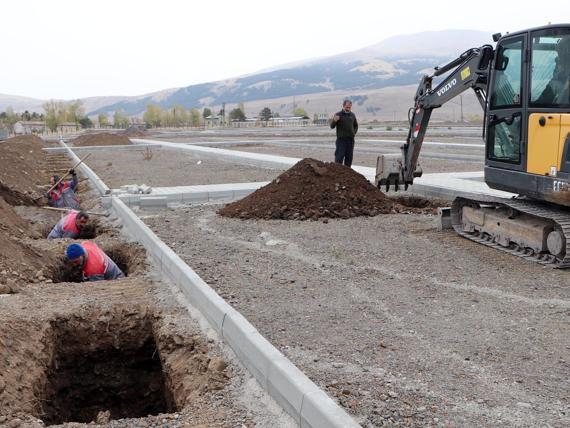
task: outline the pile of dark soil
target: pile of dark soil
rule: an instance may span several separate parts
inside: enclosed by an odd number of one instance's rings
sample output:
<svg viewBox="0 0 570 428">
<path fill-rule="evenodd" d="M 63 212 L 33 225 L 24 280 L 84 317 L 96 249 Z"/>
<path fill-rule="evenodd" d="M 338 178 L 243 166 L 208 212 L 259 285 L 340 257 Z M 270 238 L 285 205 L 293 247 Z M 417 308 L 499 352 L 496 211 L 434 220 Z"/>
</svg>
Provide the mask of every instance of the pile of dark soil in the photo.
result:
<svg viewBox="0 0 570 428">
<path fill-rule="evenodd" d="M 33 135 L 28 135 L 11 138 L 0 144 L 0 195 L 9 203 L 13 205 L 33 205 L 38 203 L 42 196 L 44 189 L 38 186 L 46 186 L 49 182 L 49 175 L 46 155 L 43 150 L 45 146 L 42 139 Z"/>
<path fill-rule="evenodd" d="M 13 207 L 6 203 L 2 197 L 0 197 L 0 248 L 0 294 L 13 292 L 21 282 L 35 282 L 43 275 L 42 270 L 46 265 L 53 261 L 53 257 L 50 253 L 46 252 L 41 253 L 37 250 L 32 248 L 24 242 L 27 237 L 35 235 L 30 229 L 28 223 L 24 220 L 14 211 Z"/>
<path fill-rule="evenodd" d="M 139 128 L 133 127 L 129 127 L 124 131 L 124 135 L 128 137 L 139 138 L 143 138 L 148 137 L 149 133 L 145 130 Z"/>
<path fill-rule="evenodd" d="M 300 220 L 326 218 L 349 218 L 359 216 L 374 216 L 379 214 L 394 213 L 401 211 L 402 206 L 388 198 L 361 175 L 352 169 L 336 163 L 327 163 L 307 158 L 299 162 L 269 184 L 241 200 L 230 204 L 218 211 L 221 216 L 244 218 Z"/>
<path fill-rule="evenodd" d="M 102 146 L 125 145 L 131 145 L 132 143 L 128 137 L 128 136 L 122 133 L 110 133 L 105 132 L 101 133 L 84 134 L 78 137 L 70 142 L 75 146 L 83 147 L 88 146 Z"/>
</svg>

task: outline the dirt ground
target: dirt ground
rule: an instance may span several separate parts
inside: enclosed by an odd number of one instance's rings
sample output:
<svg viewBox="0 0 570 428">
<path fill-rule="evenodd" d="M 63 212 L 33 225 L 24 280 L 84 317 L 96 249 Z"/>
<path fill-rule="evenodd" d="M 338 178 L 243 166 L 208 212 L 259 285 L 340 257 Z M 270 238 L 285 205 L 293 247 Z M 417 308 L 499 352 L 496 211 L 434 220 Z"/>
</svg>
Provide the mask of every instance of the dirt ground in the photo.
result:
<svg viewBox="0 0 570 428">
<path fill-rule="evenodd" d="M 253 145 L 241 146 L 223 147 L 232 150 L 301 158 L 311 157 L 326 162 L 334 161 L 334 147 L 331 145 L 330 149 L 315 149 L 307 147 L 282 147 L 270 145 Z M 484 166 L 484 159 L 482 154 L 481 162 L 445 159 L 437 159 L 420 156 L 420 163 L 424 173 L 462 172 L 475 171 L 482 171 Z M 375 167 L 378 153 L 363 153 L 356 147 L 354 154 L 353 165 L 371 167 Z M 384 150 L 385 153 L 396 152 L 394 149 Z M 471 152 L 473 155 L 477 152 Z"/>
<path fill-rule="evenodd" d="M 570 374 L 570 280 L 567 271 L 551 270 L 436 229 L 434 215 L 385 215 L 323 221 L 242 220 L 219 217 L 216 205 L 142 213 L 143 220 L 203 278 L 248 319 L 314 381 L 343 406 L 365 427 L 390 426 L 570 426 L 570 400 L 568 393 Z"/>
<path fill-rule="evenodd" d="M 428 211 L 435 212 L 434 208 L 427 199 L 421 201 L 422 205 L 414 204 L 405 206 L 386 196 L 380 190 L 351 168 L 332 162 L 325 163 L 314 159 L 305 158 L 281 174 L 273 181 L 244 198 L 229 204 L 217 212 L 223 216 L 246 219 L 275 219 L 298 220 L 329 218 L 347 218 L 410 211 L 411 207 L 428 206 Z M 409 198 L 400 198 L 403 203 Z"/>
<path fill-rule="evenodd" d="M 30 205 L 42 203 L 42 194 L 49 189 L 49 177 L 53 174 L 59 174 L 58 169 L 63 161 L 60 155 L 49 155 L 42 149 L 51 145 L 43 142 L 41 138 L 32 135 L 11 138 L 0 144 L 0 194 L 9 204 L 23 204 Z"/>
<path fill-rule="evenodd" d="M 90 133 L 81 135 L 70 142 L 70 145 L 75 146 L 81 147 L 88 146 L 103 146 L 126 145 L 131 145 L 132 143 L 126 133 L 114 133 L 103 132 L 99 133 Z"/>
<path fill-rule="evenodd" d="M 152 148 L 152 160 L 143 160 L 143 151 L 113 152 L 92 152 L 88 164 L 101 179 L 111 188 L 118 188 L 122 185 L 131 184 L 146 184 L 153 187 L 174 186 L 181 186 L 243 182 L 269 181 L 276 177 L 280 171 L 235 163 L 172 150 Z"/>
<path fill-rule="evenodd" d="M 220 129 L 173 132 L 163 132 L 150 136 L 149 138 L 174 142 L 199 144 L 205 142 L 212 146 L 226 149 L 301 158 L 313 158 L 326 162 L 334 161 L 334 131 L 327 127 L 309 127 L 305 128 L 237 129 Z M 447 143 L 474 144 L 474 148 L 451 146 L 434 146 L 426 145 L 422 150 L 424 156 L 420 156 L 420 163 L 425 173 L 469 171 L 482 171 L 484 166 L 484 150 L 475 147 L 481 144 L 481 129 L 475 126 L 463 127 L 434 126 L 429 128 L 425 140 Z M 356 142 L 353 165 L 375 167 L 377 156 L 382 153 L 399 153 L 399 147 L 405 140 L 408 131 L 403 127 L 396 127 L 391 131 L 386 131 L 384 127 L 376 127 L 369 129 L 363 125 L 359 132 Z M 440 159 L 427 156 L 441 154 L 445 156 L 464 155 L 473 156 L 469 160 Z M 394 144 L 373 142 L 376 140 L 394 140 Z M 234 143 L 236 145 L 226 144 L 214 145 L 215 142 Z"/>
<path fill-rule="evenodd" d="M 290 417 L 272 401 L 213 334 L 206 334 L 178 291 L 160 279 L 147 263 L 145 250 L 136 244 L 126 243 L 116 219 L 99 216 L 93 229 L 94 240 L 127 275 L 126 279 L 79 284 L 76 272 L 65 263 L 64 254 L 70 240 L 46 241 L 45 236 L 62 215 L 35 205 L 10 205 L 0 196 L 0 238 L 4 243 L 0 248 L 0 426 L 9 428 L 55 426 L 76 427 L 91 426 L 133 427 L 268 426 L 293 427 Z M 78 192 L 85 210 L 103 212 L 97 194 L 83 182 Z"/>
</svg>

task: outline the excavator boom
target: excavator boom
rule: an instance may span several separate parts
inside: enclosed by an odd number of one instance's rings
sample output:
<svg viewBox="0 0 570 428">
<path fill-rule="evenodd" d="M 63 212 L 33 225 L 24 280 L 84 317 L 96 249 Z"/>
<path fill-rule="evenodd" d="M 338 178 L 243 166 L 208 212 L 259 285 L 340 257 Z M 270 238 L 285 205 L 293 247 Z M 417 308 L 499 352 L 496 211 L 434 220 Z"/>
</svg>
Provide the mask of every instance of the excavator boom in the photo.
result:
<svg viewBox="0 0 570 428">
<path fill-rule="evenodd" d="M 401 184 L 406 188 L 413 183 L 414 178 L 421 176 L 422 172 L 418 164 L 418 158 L 433 109 L 437 108 L 469 89 L 473 89 L 484 110 L 485 107 L 490 63 L 494 53 L 493 47 L 489 45 L 467 50 L 456 59 L 441 67 L 436 67 L 433 74 L 423 76 L 416 92 L 414 106 L 409 113 L 410 126 L 406 142 L 401 148 L 402 152 L 401 158 L 392 158 L 385 156 L 380 156 L 377 163 L 376 182 L 377 187 L 385 187 L 388 191 L 392 185 L 397 190 Z M 433 79 L 448 72 L 453 69 L 436 87 L 432 89 Z"/>
<path fill-rule="evenodd" d="M 482 199 L 456 198 L 451 207 L 451 224 L 457 233 L 469 239 L 552 267 L 570 268 L 570 24 L 557 24 L 492 37 L 497 44 L 496 48 L 486 45 L 468 50 L 444 66 L 435 68 L 433 73 L 422 77 L 415 95 L 413 108 L 409 111 L 410 128 L 400 157 L 379 156 L 377 163 L 375 185 L 388 190 L 402 186 L 406 189 L 422 174 L 418 159 L 433 109 L 438 108 L 470 88 L 474 91 L 484 111 L 483 136 L 485 143 L 485 182 L 490 188 L 509 192 L 519 196 L 511 198 L 490 197 Z M 433 88 L 434 80 L 441 76 L 442 80 Z"/>
</svg>

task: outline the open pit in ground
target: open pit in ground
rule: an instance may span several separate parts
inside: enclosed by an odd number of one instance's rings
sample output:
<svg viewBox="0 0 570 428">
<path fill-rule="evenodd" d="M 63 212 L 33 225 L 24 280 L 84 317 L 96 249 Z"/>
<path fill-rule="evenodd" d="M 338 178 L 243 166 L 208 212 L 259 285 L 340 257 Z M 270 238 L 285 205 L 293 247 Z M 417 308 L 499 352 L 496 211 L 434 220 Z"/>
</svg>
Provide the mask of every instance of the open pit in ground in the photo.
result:
<svg viewBox="0 0 570 428">
<path fill-rule="evenodd" d="M 93 283 L 76 283 L 72 273 L 67 273 L 63 255 L 70 240 L 46 241 L 45 233 L 62 215 L 35 205 L 11 205 L 0 196 L 0 238 L 5 244 L 0 247 L 0 426 L 32 428 L 55 424 L 77 428 L 92 423 L 119 428 L 150 426 L 251 426 L 262 420 L 261 426 L 290 426 L 290 419 L 273 405 L 267 406 L 268 398 L 251 377 L 214 339 L 206 339 L 195 320 L 190 317 L 184 300 L 166 284 L 158 281 L 153 270 L 149 272 L 144 249 L 135 244 L 128 244 L 119 236 L 116 219 L 99 217 L 94 240 L 127 274 L 127 278 L 115 281 L 100 281 Z M 82 207 L 101 212 L 99 194 L 87 188 L 83 193 Z M 10 200 L 14 204 L 26 201 Z"/>
<path fill-rule="evenodd" d="M 360 216 L 375 216 L 379 214 L 428 210 L 434 213 L 434 204 L 424 199 L 420 204 L 419 198 L 403 198 L 396 200 L 387 197 L 360 174 L 348 167 L 334 163 L 326 163 L 313 159 L 303 159 L 267 185 L 240 200 L 227 205 L 218 211 L 221 216 L 251 219 L 316 220 L 322 218 L 348 218 Z M 402 205 L 409 200 L 411 207 Z"/>
<path fill-rule="evenodd" d="M 230 399 L 235 368 L 229 366 L 210 343 L 196 332 L 196 327 L 189 327 L 187 316 L 174 305 L 169 308 L 157 306 L 146 294 L 153 289 L 131 280 L 110 285 L 95 284 L 91 290 L 53 285 L 51 291 L 35 289 L 30 293 L 13 296 L 12 308 L 0 310 L 0 425 L 5 426 L 15 420 L 27 427 L 60 424 L 71 422 L 107 424 L 110 420 L 122 419 L 116 426 L 146 426 L 167 419 L 172 426 L 182 426 L 186 423 L 249 423 L 249 419 L 240 407 L 233 408 Z M 30 305 L 39 303 L 40 299 L 44 301 L 41 311 L 30 311 Z"/>
</svg>

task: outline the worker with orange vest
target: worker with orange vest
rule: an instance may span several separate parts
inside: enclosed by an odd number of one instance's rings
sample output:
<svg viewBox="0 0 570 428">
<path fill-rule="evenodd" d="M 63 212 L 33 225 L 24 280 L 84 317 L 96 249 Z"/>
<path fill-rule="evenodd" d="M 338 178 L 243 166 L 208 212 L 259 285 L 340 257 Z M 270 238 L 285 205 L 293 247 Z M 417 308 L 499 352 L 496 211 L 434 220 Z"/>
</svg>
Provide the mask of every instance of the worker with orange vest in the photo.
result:
<svg viewBox="0 0 570 428">
<path fill-rule="evenodd" d="M 50 185 L 54 185 L 59 182 L 60 183 L 47 194 L 48 201 L 48 205 L 57 208 L 66 208 L 79 209 L 80 205 L 79 200 L 75 193 L 78 184 L 77 173 L 71 168 L 68 173 L 72 175 L 72 180 L 60 180 L 59 176 L 55 175 L 50 177 Z"/>
<path fill-rule="evenodd" d="M 111 258 L 92 241 L 85 241 L 80 244 L 76 243 L 69 245 L 66 250 L 66 254 L 67 258 L 73 265 L 80 266 L 82 270 L 83 281 L 111 280 L 125 277 L 124 273 L 120 269 Z"/>
<path fill-rule="evenodd" d="M 87 224 L 89 219 L 89 215 L 82 211 L 72 210 L 59 221 L 53 228 L 47 238 L 48 240 L 60 238 L 69 238 L 76 239 L 80 237 L 81 232 Z"/>
</svg>

